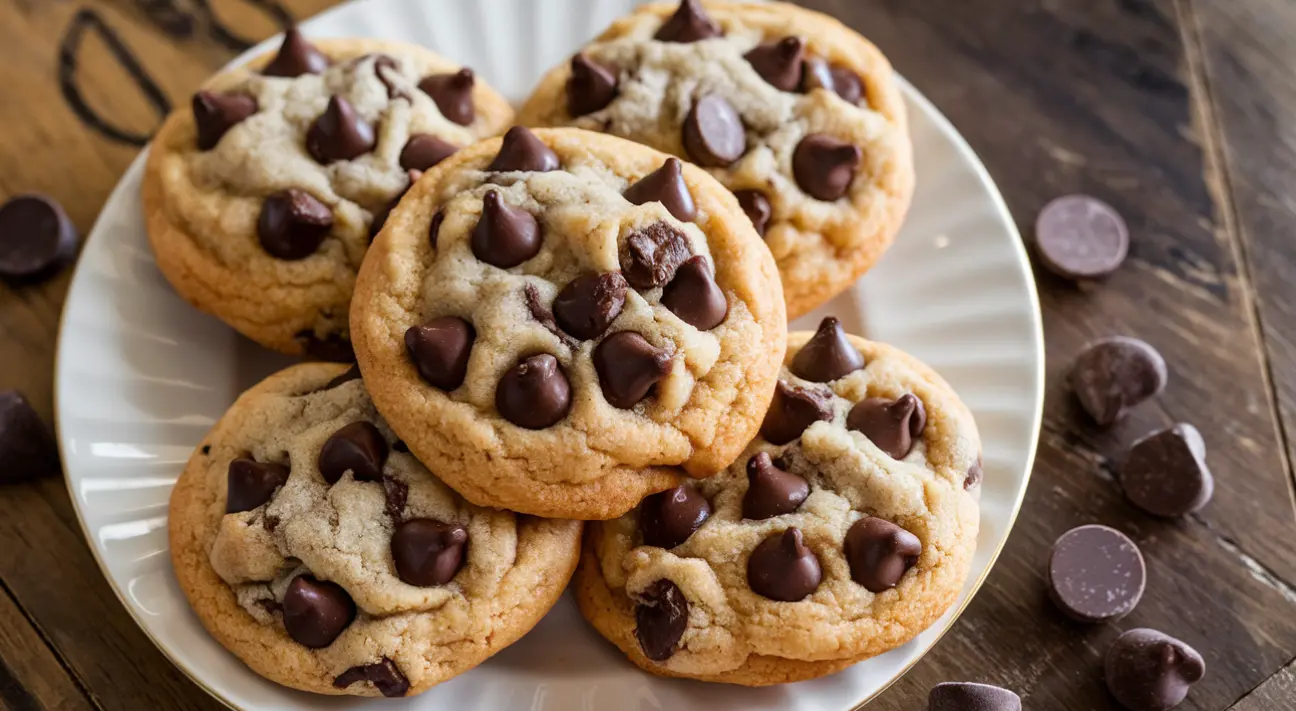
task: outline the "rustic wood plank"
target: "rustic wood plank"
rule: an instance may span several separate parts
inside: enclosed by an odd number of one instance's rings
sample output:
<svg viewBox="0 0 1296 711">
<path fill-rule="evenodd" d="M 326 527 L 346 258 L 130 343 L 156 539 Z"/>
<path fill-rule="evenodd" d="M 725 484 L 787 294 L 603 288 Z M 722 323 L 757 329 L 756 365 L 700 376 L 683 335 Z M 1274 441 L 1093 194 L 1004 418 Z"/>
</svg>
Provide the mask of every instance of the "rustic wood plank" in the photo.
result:
<svg viewBox="0 0 1296 711">
<path fill-rule="evenodd" d="M 64 668 L 41 636 L 7 593 L 0 593 L 0 708 L 16 711 L 32 711 L 38 709 L 58 709 L 62 711 L 89 711 L 96 708 L 77 685 L 70 673 Z"/>
<path fill-rule="evenodd" d="M 1232 707 L 1230 711 L 1271 711 L 1284 708 L 1284 704 L 1289 706 L 1296 697 L 1296 662 L 1294 662 L 1266 681 Z"/>
</svg>

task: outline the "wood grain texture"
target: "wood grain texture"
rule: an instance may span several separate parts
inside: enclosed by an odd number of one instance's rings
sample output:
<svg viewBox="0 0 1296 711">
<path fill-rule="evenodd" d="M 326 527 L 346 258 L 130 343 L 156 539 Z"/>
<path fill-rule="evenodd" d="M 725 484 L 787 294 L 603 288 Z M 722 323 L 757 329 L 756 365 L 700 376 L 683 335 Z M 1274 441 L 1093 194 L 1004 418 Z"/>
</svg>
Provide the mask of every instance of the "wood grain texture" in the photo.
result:
<svg viewBox="0 0 1296 711">
<path fill-rule="evenodd" d="M 1296 662 L 1276 674 L 1249 694 L 1233 707 L 1233 711 L 1272 711 L 1290 708 L 1296 698 Z"/>
</svg>

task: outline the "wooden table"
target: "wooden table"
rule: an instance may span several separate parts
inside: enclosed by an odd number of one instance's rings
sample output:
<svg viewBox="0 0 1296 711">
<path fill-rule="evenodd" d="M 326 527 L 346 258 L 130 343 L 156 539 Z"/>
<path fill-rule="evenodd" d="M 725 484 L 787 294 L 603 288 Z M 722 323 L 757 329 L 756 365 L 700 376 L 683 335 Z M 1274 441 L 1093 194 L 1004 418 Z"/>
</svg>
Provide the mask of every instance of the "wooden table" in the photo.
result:
<svg viewBox="0 0 1296 711">
<path fill-rule="evenodd" d="M 914 711 L 939 680 L 981 680 L 1014 688 L 1033 710 L 1087 711 L 1112 708 L 1099 674 L 1103 649 L 1123 629 L 1149 625 L 1183 638 L 1204 654 L 1209 672 L 1181 709 L 1260 711 L 1296 707 L 1296 544 L 1291 433 L 1296 425 L 1296 196 L 1296 5 L 1286 0 L 807 0 L 805 4 L 836 14 L 880 44 L 901 71 L 951 118 L 989 167 L 1027 237 L 1037 211 L 1055 195 L 1084 191 L 1108 201 L 1126 216 L 1134 238 L 1129 262 L 1104 285 L 1080 287 L 1040 274 L 1049 366 L 1045 421 L 1032 485 L 1012 538 L 981 594 L 932 653 L 869 709 Z M 168 105 L 184 106 L 195 86 L 249 40 L 268 36 L 288 17 L 308 17 L 331 0 L 84 0 L 0 0 L 0 197 L 31 190 L 49 192 L 87 232 L 108 193 Z M 214 709 L 220 707 L 164 660 L 116 601 L 84 543 L 62 480 L 8 487 L 0 495 L 0 705 L 10 709 Z M 1117 624 L 1087 627 L 1068 622 L 1046 601 L 1042 571 L 1052 541 L 1069 527 L 1094 521 L 1116 526 L 1138 541 L 1149 563 L 1149 589 L 1137 611 Z M 1182 521 L 1153 520 L 1127 503 L 1114 483 L 1113 468 L 1131 438 L 1178 421 L 1193 422 L 1204 435 L 1219 486 L 1209 507 Z M 1083 424 L 1062 384 L 1067 365 L 1085 340 L 1113 334 L 1137 335 L 1159 348 L 1169 363 L 1172 384 L 1163 396 L 1105 434 Z M 46 417 L 52 416 L 52 369 L 59 312 L 70 274 L 36 287 L 0 288 L 0 388 L 20 387 Z"/>
</svg>

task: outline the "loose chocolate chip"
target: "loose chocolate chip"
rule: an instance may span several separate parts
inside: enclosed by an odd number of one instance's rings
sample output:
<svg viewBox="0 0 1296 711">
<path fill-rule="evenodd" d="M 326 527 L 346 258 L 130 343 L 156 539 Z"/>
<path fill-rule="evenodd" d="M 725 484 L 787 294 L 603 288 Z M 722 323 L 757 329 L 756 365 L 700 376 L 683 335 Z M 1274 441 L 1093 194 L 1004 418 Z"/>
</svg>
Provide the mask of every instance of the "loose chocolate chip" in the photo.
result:
<svg viewBox="0 0 1296 711">
<path fill-rule="evenodd" d="M 760 190 L 740 190 L 734 193 L 741 207 L 752 223 L 758 235 L 765 237 L 772 214 L 772 206 L 767 197 Z"/>
<path fill-rule="evenodd" d="M 332 582 L 319 580 L 309 575 L 299 575 L 289 585 L 282 601 L 283 622 L 287 632 L 295 641 L 309 648 L 327 648 L 354 620 L 356 613 L 355 603 L 342 587 Z"/>
<path fill-rule="evenodd" d="M 499 172 L 521 171 L 526 172 L 546 172 L 556 170 L 561 166 L 557 155 L 533 133 L 525 127 L 515 125 L 504 135 L 499 153 L 488 167 L 488 171 Z"/>
<path fill-rule="evenodd" d="M 1022 711 L 1021 698 L 1014 692 L 998 687 L 984 684 L 961 682 L 945 682 L 937 685 L 931 689 L 928 699 L 928 711 Z"/>
<path fill-rule="evenodd" d="M 607 272 L 581 276 L 570 282 L 560 291 L 553 303 L 553 315 L 558 326 L 566 333 L 580 340 L 592 340 L 602 335 L 621 312 L 625 302 L 627 282 L 620 272 Z"/>
<path fill-rule="evenodd" d="M 58 450 L 51 432 L 23 395 L 14 390 L 0 391 L 0 483 L 16 483 L 58 474 L 60 470 Z"/>
<path fill-rule="evenodd" d="M 318 163 L 325 165 L 341 160 L 350 160 L 373 150 L 376 144 L 374 128 L 359 116 L 347 100 L 338 96 L 332 96 L 324 112 L 316 118 L 307 131 L 306 140 L 307 151 Z"/>
<path fill-rule="evenodd" d="M 384 475 L 382 482 L 384 487 L 386 513 L 395 521 L 403 520 L 404 511 L 408 498 L 408 486 L 405 482 L 390 476 Z M 392 446 L 393 450 L 404 453 L 410 452 L 402 440 L 397 440 Z"/>
<path fill-rule="evenodd" d="M 925 428 L 926 414 L 922 401 L 912 394 L 906 393 L 893 401 L 883 398 L 867 398 L 854 406 L 847 416 L 847 428 L 863 434 L 888 456 L 898 460 L 904 459 L 911 450 L 915 439 L 920 438 Z"/>
<path fill-rule="evenodd" d="M 378 55 L 374 60 L 373 66 L 376 76 L 383 84 L 387 90 L 389 99 L 399 99 L 412 100 L 406 91 L 391 80 L 389 74 L 396 75 L 400 74 L 398 62 L 395 58 L 387 55 Z"/>
<path fill-rule="evenodd" d="M 439 211 L 432 218 L 429 229 L 429 243 L 434 250 L 437 246 L 440 229 L 444 220 L 444 213 Z"/>
<path fill-rule="evenodd" d="M 407 693 L 410 686 L 408 680 L 396 665 L 390 658 L 385 657 L 379 662 L 372 664 L 351 667 L 336 677 L 333 683 L 335 688 L 344 689 L 358 682 L 370 682 L 386 698 L 397 698 L 402 697 Z"/>
<path fill-rule="evenodd" d="M 968 469 L 963 486 L 964 490 L 971 490 L 979 486 L 982 482 L 984 478 L 984 472 L 981 458 L 979 456 L 977 461 L 972 465 Z"/>
<path fill-rule="evenodd" d="M 770 599 L 788 602 L 800 601 L 815 591 L 822 580 L 822 571 L 817 557 L 804 543 L 802 532 L 796 528 L 790 528 L 784 531 L 772 534 L 764 540 L 752 551 L 747 564 L 747 578 L 749 587 L 758 594 Z"/>
<path fill-rule="evenodd" d="M 698 490 L 690 486 L 682 484 L 671 489 L 646 497 L 640 505 L 639 526 L 644 545 L 669 549 L 683 544 L 711 516 L 712 510 L 710 503 Z"/>
<path fill-rule="evenodd" d="M 1186 697 L 1192 685 L 1205 677 L 1205 663 L 1200 654 L 1186 643 L 1158 631 L 1144 628 L 1136 628 L 1125 632 L 1112 643 L 1105 656 L 1105 679 L 1108 689 L 1121 705 L 1130 711 L 1166 711 L 1179 705 Z"/>
<path fill-rule="evenodd" d="M 536 217 L 523 208 L 511 206 L 504 202 L 497 191 L 491 190 L 484 196 L 482 214 L 471 234 L 471 249 L 477 258 L 489 264 L 505 269 L 516 266 L 535 256 L 540 250 L 542 243 L 541 227 Z"/>
<path fill-rule="evenodd" d="M 862 160 L 862 152 L 859 146 L 822 134 L 812 134 L 802 139 L 793 152 L 793 172 L 796 182 L 805 193 L 818 200 L 833 201 L 845 196 L 854 178 L 857 169 Z"/>
<path fill-rule="evenodd" d="M 522 360 L 501 378 L 496 391 L 496 408 L 506 420 L 518 426 L 535 430 L 547 428 L 562 420 L 568 413 L 571 403 L 571 391 L 569 382 L 556 358 L 548 354 L 540 354 Z"/>
<path fill-rule="evenodd" d="M 330 232 L 334 219 L 330 208 L 310 194 L 297 188 L 289 188 L 269 195 L 265 200 L 259 215 L 257 229 L 259 242 L 266 252 L 276 258 L 286 260 L 300 260 L 312 255 Z"/>
<path fill-rule="evenodd" d="M 805 93 L 821 88 L 835 93 L 850 105 L 859 105 L 863 97 L 863 83 L 858 74 L 850 68 L 840 64 L 831 63 L 819 58 L 807 58 L 805 64 L 801 88 Z"/>
<path fill-rule="evenodd" d="M 746 148 L 745 130 L 740 116 L 731 104 L 720 96 L 707 95 L 696 100 L 684 123 L 682 136 L 684 147 L 694 163 L 706 167 L 726 167 L 742 156 Z"/>
<path fill-rule="evenodd" d="M 197 132 L 197 144 L 200 150 L 206 151 L 215 147 L 226 132 L 258 111 L 257 101 L 252 97 L 247 95 L 199 91 L 192 97 L 192 110 Z"/>
<path fill-rule="evenodd" d="M 593 358 L 604 396 L 611 405 L 623 409 L 629 409 L 648 396 L 653 387 L 670 372 L 672 357 L 666 350 L 655 347 L 640 334 L 628 331 L 621 331 L 608 337 L 595 348 Z"/>
<path fill-rule="evenodd" d="M 464 382 L 473 344 L 476 336 L 474 327 L 464 319 L 452 316 L 435 318 L 425 324 L 411 327 L 406 331 L 404 338 L 407 351 L 421 377 L 427 382 L 437 388 L 448 392 L 456 389 Z"/>
<path fill-rule="evenodd" d="M 1042 264 L 1051 272 L 1066 279 L 1075 280 L 1096 279 L 1110 275 L 1122 264 L 1128 253 L 1129 236 L 1126 224 L 1120 215 L 1109 205 L 1095 198 L 1084 195 L 1071 195 L 1055 199 L 1045 206 L 1036 221 L 1035 240 L 1036 250 Z"/>
<path fill-rule="evenodd" d="M 1149 435 L 1135 442 L 1130 449 L 1121 472 L 1120 483 L 1126 495 L 1136 506 L 1154 515 L 1166 517 L 1178 517 L 1201 509 L 1213 495 L 1214 481 L 1205 459 L 1205 445 L 1198 430 L 1190 424 L 1181 423 L 1172 427 Z"/>
<path fill-rule="evenodd" d="M 370 222 L 369 235 L 371 243 L 382 230 L 392 211 L 397 207 L 404 196 L 409 191 L 422 175 L 422 171 L 410 169 L 407 172 L 409 181 L 404 190 L 395 196 L 385 205 L 374 213 Z"/>
<path fill-rule="evenodd" d="M 805 479 L 782 469 L 775 465 L 768 453 L 759 452 L 748 460 L 746 467 L 748 487 L 743 499 L 743 518 L 759 520 L 791 513 L 798 510 L 809 494 L 809 486 Z"/>
<path fill-rule="evenodd" d="M 688 625 L 689 603 L 681 590 L 672 581 L 661 579 L 651 584 L 638 597 L 635 610 L 636 624 L 636 636 L 646 657 L 654 661 L 664 661 L 672 656 Z"/>
<path fill-rule="evenodd" d="M 579 347 L 579 341 L 560 329 L 549 307 L 545 305 L 539 290 L 534 284 L 528 283 L 523 289 L 528 310 L 533 318 L 568 347 L 574 349 Z"/>
<path fill-rule="evenodd" d="M 691 250 L 684 234 L 673 226 L 664 222 L 655 222 L 628 235 L 625 248 L 620 257 L 622 271 L 628 283 L 637 289 L 648 289 L 663 286 L 672 280 L 680 264 L 691 256 Z"/>
<path fill-rule="evenodd" d="M 793 359 L 790 368 L 792 373 L 806 380 L 823 383 L 834 381 L 866 366 L 863 356 L 849 341 L 837 318 L 829 316 L 822 320 L 814 336 L 805 343 Z"/>
<path fill-rule="evenodd" d="M 357 421 L 341 427 L 323 445 L 318 458 L 318 467 L 322 476 L 328 484 L 336 484 L 348 470 L 356 481 L 380 482 L 382 478 L 382 470 L 388 455 L 388 446 L 381 433 L 371 422 Z"/>
<path fill-rule="evenodd" d="M 590 59 L 583 54 L 576 54 L 571 61 L 571 75 L 566 87 L 566 93 L 568 113 L 573 117 L 584 116 L 606 107 L 618 94 L 619 79 L 614 69 L 600 64 Z"/>
<path fill-rule="evenodd" d="M 353 364 L 339 375 L 333 378 L 320 389 L 321 392 L 329 390 L 351 381 L 361 379 L 361 374 L 357 365 Z"/>
<path fill-rule="evenodd" d="M 305 74 L 319 74 L 329 67 L 330 61 L 294 27 L 289 29 L 285 34 L 284 39 L 275 57 L 265 67 L 261 73 L 267 76 L 292 78 Z"/>
<path fill-rule="evenodd" d="M 248 458 L 239 458 L 232 461 L 228 468 L 226 514 L 250 511 L 268 502 L 277 490 L 286 483 L 289 475 L 289 467 L 273 463 L 260 463 Z"/>
<path fill-rule="evenodd" d="M 699 255 L 686 260 L 677 270 L 675 277 L 663 290 L 661 302 L 669 310 L 686 323 L 701 331 L 707 331 L 714 328 L 724 321 L 728 313 L 728 304 L 725 295 L 714 280 L 707 258 Z"/>
<path fill-rule="evenodd" d="M 805 47 L 802 39 L 790 35 L 776 42 L 760 44 L 743 56 L 762 78 L 774 87 L 786 92 L 795 91 L 801 83 Z"/>
<path fill-rule="evenodd" d="M 21 280 L 29 280 L 48 276 L 68 262 L 75 252 L 79 233 L 60 205 L 50 197 L 34 194 L 27 194 L 11 198 L 0 207 L 0 277 Z"/>
<path fill-rule="evenodd" d="M 312 331 L 303 331 L 296 334 L 295 338 L 301 345 L 306 356 L 312 359 L 334 362 L 352 362 L 356 360 L 351 342 L 345 335 L 333 333 L 320 337 Z"/>
<path fill-rule="evenodd" d="M 685 222 L 692 221 L 696 216 L 696 207 L 688 187 L 682 175 L 682 163 L 676 158 L 667 158 L 662 166 L 626 189 L 623 196 L 634 205 L 642 205 L 649 202 L 660 202 L 675 218 Z"/>
<path fill-rule="evenodd" d="M 775 394 L 761 427 L 761 435 L 772 444 L 779 445 L 786 444 L 800 437 L 804 430 L 815 422 L 832 420 L 832 394 L 823 390 L 802 388 L 780 380 L 776 384 Z"/>
<path fill-rule="evenodd" d="M 1129 409 L 1160 393 L 1166 385 L 1167 373 L 1165 362 L 1159 353 L 1145 342 L 1129 337 L 1113 337 L 1090 343 L 1073 363 L 1069 375 L 1069 383 L 1084 410 L 1102 427 L 1109 427 L 1121 419 Z"/>
<path fill-rule="evenodd" d="M 921 542 L 913 533 L 891 522 L 875 517 L 865 517 L 856 521 L 847 532 L 844 542 L 844 550 L 851 572 L 852 579 L 873 593 L 880 593 L 895 587 L 909 569 L 915 565 L 922 551 Z"/>
<path fill-rule="evenodd" d="M 654 36 L 657 41 L 680 43 L 690 43 L 724 35 L 721 28 L 705 11 L 698 0 L 682 0 L 676 12 L 662 24 Z"/>
<path fill-rule="evenodd" d="M 428 587 L 446 584 L 455 576 L 464 563 L 468 538 L 468 531 L 462 525 L 445 523 L 432 519 L 420 518 L 406 521 L 395 528 L 391 543 L 391 551 L 398 575 L 402 581 L 414 586 Z"/>
<path fill-rule="evenodd" d="M 457 72 L 427 76 L 420 81 L 418 88 L 431 97 L 444 117 L 457 124 L 466 126 L 471 124 L 475 117 L 475 105 L 473 99 L 475 76 L 471 69 L 463 68 Z"/>
<path fill-rule="evenodd" d="M 1146 571 L 1143 557 L 1134 542 L 1117 530 L 1102 525 L 1085 525 L 1070 530 L 1055 542 L 1049 562 L 1048 579 L 1052 599 L 1065 614 L 1079 622 L 1096 623 L 1117 619 L 1131 612 L 1140 600 L 1145 587 Z"/>
<path fill-rule="evenodd" d="M 414 170 L 425 171 L 436 165 L 453 154 L 458 150 L 458 146 L 431 134 L 415 134 L 410 136 L 399 157 L 400 166 L 408 170 Z"/>
</svg>

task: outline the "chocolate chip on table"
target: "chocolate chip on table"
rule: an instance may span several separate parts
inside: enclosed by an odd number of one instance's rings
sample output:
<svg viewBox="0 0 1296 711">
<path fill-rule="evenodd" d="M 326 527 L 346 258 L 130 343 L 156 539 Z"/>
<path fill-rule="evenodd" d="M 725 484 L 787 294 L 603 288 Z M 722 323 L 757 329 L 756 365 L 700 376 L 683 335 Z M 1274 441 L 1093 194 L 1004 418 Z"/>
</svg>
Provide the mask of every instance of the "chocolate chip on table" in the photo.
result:
<svg viewBox="0 0 1296 711">
<path fill-rule="evenodd" d="M 344 689 L 357 682 L 370 682 L 386 698 L 397 698 L 402 697 L 407 693 L 410 686 L 408 680 L 396 665 L 394 661 L 384 656 L 378 663 L 351 667 L 336 677 L 333 683 L 335 688 Z"/>
<path fill-rule="evenodd" d="M 748 486 L 743 498 L 742 515 L 746 519 L 760 520 L 791 513 L 799 509 L 809 495 L 809 486 L 805 479 L 778 467 L 767 452 L 759 452 L 748 460 L 746 467 Z"/>
<path fill-rule="evenodd" d="M 313 121 L 306 134 L 306 147 L 309 154 L 320 164 L 326 165 L 336 161 L 353 159 L 373 150 L 376 144 L 374 128 L 357 114 L 353 106 L 344 98 L 332 95 L 324 112 Z"/>
<path fill-rule="evenodd" d="M 741 207 L 752 223 L 759 236 L 765 236 L 772 214 L 772 206 L 766 195 L 759 190 L 738 190 L 735 194 Z"/>
<path fill-rule="evenodd" d="M 928 711 L 1022 711 L 1022 704 L 1019 695 L 1009 690 L 986 684 L 963 682 L 946 682 L 937 685 L 931 689 L 928 699 Z"/>
<path fill-rule="evenodd" d="M 431 134 L 412 134 L 408 140 L 399 157 L 399 164 L 403 169 L 424 171 L 428 170 L 453 154 L 458 151 L 458 146 Z"/>
<path fill-rule="evenodd" d="M 404 339 L 408 355 L 423 379 L 438 389 L 448 392 L 456 389 L 464 382 L 473 344 L 476 336 L 474 327 L 464 319 L 452 316 L 435 318 L 424 324 L 411 327 L 405 332 Z"/>
<path fill-rule="evenodd" d="M 540 225 L 536 217 L 523 208 L 508 205 L 494 189 L 485 193 L 481 217 L 471 232 L 471 246 L 473 254 L 482 261 L 503 269 L 514 267 L 532 258 L 539 252 L 542 245 L 542 238 Z"/>
<path fill-rule="evenodd" d="M 708 331 L 721 324 L 728 314 L 728 303 L 725 295 L 713 278 L 708 260 L 700 255 L 688 259 L 677 269 L 675 277 L 667 284 L 662 293 L 661 304 L 686 323 L 701 331 Z"/>
<path fill-rule="evenodd" d="M 375 74 L 386 88 L 389 99 L 399 99 L 411 100 L 409 94 L 401 87 L 391 81 L 388 72 L 399 74 L 399 66 L 396 59 L 388 55 L 376 55 L 373 64 Z"/>
<path fill-rule="evenodd" d="M 641 503 L 639 511 L 639 527 L 644 545 L 670 549 L 683 544 L 712 515 L 712 508 L 708 500 L 694 487 L 682 484 L 671 489 L 648 496 Z"/>
<path fill-rule="evenodd" d="M 682 174 L 682 163 L 675 157 L 667 159 L 661 167 L 627 188 L 624 193 L 624 197 L 633 204 L 640 205 L 651 202 L 660 202 L 675 218 L 685 222 L 693 221 L 696 216 L 696 208 L 691 194 Z"/>
<path fill-rule="evenodd" d="M 290 637 L 306 647 L 315 649 L 327 647 L 349 626 L 356 616 L 356 606 L 351 598 L 342 587 L 332 582 L 319 580 L 310 575 L 303 574 L 293 579 L 287 589 L 282 602 L 283 623 Z"/>
<path fill-rule="evenodd" d="M 806 58 L 801 87 L 802 91 L 808 93 L 813 90 L 821 88 L 835 93 L 850 105 L 859 105 L 863 97 L 863 82 L 855 71 L 843 65 L 828 62 L 820 58 Z"/>
<path fill-rule="evenodd" d="M 23 395 L 15 390 L 0 391 L 0 483 L 16 483 L 58 474 L 60 470 L 58 450 L 51 432 Z"/>
<path fill-rule="evenodd" d="M 407 520 L 396 527 L 391 542 L 391 551 L 399 579 L 411 585 L 427 587 L 447 584 L 455 576 L 464 563 L 468 541 L 468 532 L 463 526 L 425 518 Z"/>
<path fill-rule="evenodd" d="M 808 195 L 818 200 L 831 202 L 841 198 L 847 194 L 863 156 L 860 147 L 825 134 L 810 134 L 801 140 L 794 151 L 792 163 L 794 177 L 799 187 Z"/>
<path fill-rule="evenodd" d="M 465 126 L 469 125 L 475 120 L 475 105 L 473 101 L 473 93 L 475 82 L 475 76 L 472 70 L 465 67 L 454 73 L 438 74 L 425 77 L 418 83 L 418 88 L 432 98 L 443 116 L 454 123 Z"/>
<path fill-rule="evenodd" d="M 547 428 L 562 420 L 568 413 L 571 403 L 571 393 L 570 384 L 557 359 L 548 354 L 540 354 L 523 359 L 502 377 L 497 387 L 495 400 L 497 409 L 506 420 L 521 427 L 535 430 Z"/>
<path fill-rule="evenodd" d="M 805 43 L 800 37 L 789 36 L 775 42 L 760 44 L 744 55 L 745 59 L 767 83 L 782 91 L 789 92 L 797 90 L 801 83 L 805 49 Z"/>
<path fill-rule="evenodd" d="M 228 130 L 259 111 L 256 99 L 248 95 L 205 91 L 199 91 L 192 97 L 192 111 L 196 126 L 197 144 L 200 150 L 207 151 L 215 147 Z"/>
<path fill-rule="evenodd" d="M 1132 611 L 1141 598 L 1145 587 L 1146 571 L 1143 557 L 1137 546 L 1124 534 L 1110 527 L 1099 525 L 1085 525 L 1073 529 L 1062 535 L 1054 544 L 1048 567 L 1048 581 L 1050 594 L 1057 607 L 1068 616 L 1080 622 L 1097 623 L 1118 619 Z"/>
<path fill-rule="evenodd" d="M 556 170 L 560 167 L 560 162 L 556 154 L 531 131 L 523 126 L 514 126 L 507 131 L 503 138 L 500 150 L 486 170 L 494 172 L 546 172 Z"/>
<path fill-rule="evenodd" d="M 746 149 L 745 129 L 738 113 L 728 101 L 718 95 L 706 95 L 697 99 L 686 118 L 682 128 L 683 146 L 693 162 L 703 167 L 725 167 L 742 157 Z"/>
<path fill-rule="evenodd" d="M 377 482 L 382 480 L 382 469 L 389 453 L 387 443 L 376 426 L 367 421 L 357 421 L 341 427 L 325 441 L 318 457 L 318 469 L 327 483 L 335 485 L 349 470 L 355 480 Z"/>
<path fill-rule="evenodd" d="M 229 463 L 227 478 L 227 495 L 226 514 L 250 511 L 268 502 L 277 490 L 287 482 L 289 474 L 289 467 L 274 463 L 261 463 L 249 458 L 238 458 Z"/>
<path fill-rule="evenodd" d="M 593 353 L 594 364 L 604 396 L 609 403 L 620 409 L 629 409 L 647 397 L 654 386 L 671 371 L 672 355 L 665 350 L 655 347 L 640 334 L 629 331 L 621 331 L 608 337 L 597 346 Z"/>
<path fill-rule="evenodd" d="M 295 340 L 300 343 L 306 356 L 311 359 L 333 362 L 352 362 L 356 360 L 352 344 L 344 334 L 330 333 L 322 337 L 311 331 L 303 331 L 295 334 Z"/>
<path fill-rule="evenodd" d="M 1137 628 L 1126 631 L 1114 641 L 1107 651 L 1104 665 L 1106 686 L 1118 702 L 1130 711 L 1166 711 L 1177 706 L 1186 698 L 1191 686 L 1202 679 L 1205 673 L 1205 662 L 1196 650 L 1180 640 L 1152 629 Z"/>
<path fill-rule="evenodd" d="M 1129 236 L 1126 224 L 1120 215 L 1109 205 L 1095 198 L 1084 195 L 1070 195 L 1057 198 L 1046 205 L 1037 218 L 1035 229 L 1035 248 L 1041 262 L 1048 270 L 1061 277 L 1072 280 L 1098 279 L 1110 275 L 1122 264 L 1128 254 Z"/>
<path fill-rule="evenodd" d="M 657 41 L 680 43 L 689 43 L 721 36 L 723 32 L 719 26 L 706 12 L 698 0 L 682 0 L 676 12 L 662 24 L 654 36 Z"/>
<path fill-rule="evenodd" d="M 757 545 L 750 555 L 747 564 L 747 579 L 749 587 L 758 594 L 770 599 L 788 602 L 800 601 L 814 592 L 822 580 L 822 570 L 816 555 L 805 545 L 802 532 L 796 527 L 772 534 Z"/>
<path fill-rule="evenodd" d="M 1121 419 L 1129 409 L 1160 393 L 1166 385 L 1167 372 L 1164 360 L 1152 346 L 1140 340 L 1127 337 L 1113 337 L 1089 343 L 1072 365 L 1068 378 L 1070 386 L 1085 411 L 1102 427 L 1109 427 Z"/>
<path fill-rule="evenodd" d="M 580 341 L 561 329 L 558 325 L 552 312 L 549 307 L 545 305 L 539 290 L 533 283 L 527 283 L 524 288 L 524 294 L 527 307 L 532 317 L 536 321 L 568 347 L 574 349 L 579 347 Z"/>
<path fill-rule="evenodd" d="M 295 187 L 270 194 L 264 201 L 258 219 L 257 228 L 258 240 L 264 250 L 275 258 L 293 261 L 303 259 L 315 253 L 332 228 L 334 220 L 332 209 L 310 194 Z"/>
<path fill-rule="evenodd" d="M 889 456 L 897 460 L 904 459 L 911 450 L 915 440 L 921 437 L 926 425 L 926 412 L 921 400 L 912 394 L 906 393 L 893 401 L 885 398 L 870 397 L 856 404 L 848 414 L 846 422 L 849 430 L 859 431 Z"/>
<path fill-rule="evenodd" d="M 679 642 L 687 628 L 689 612 L 689 603 L 681 590 L 670 580 L 662 579 L 651 583 L 637 598 L 635 610 L 636 628 L 635 633 L 644 655 L 654 661 L 664 661 L 674 654 Z"/>
<path fill-rule="evenodd" d="M 822 320 L 814 336 L 805 343 L 793 359 L 790 368 L 792 374 L 809 381 L 823 383 L 834 381 L 866 366 L 863 356 L 849 341 L 838 319 L 830 316 Z"/>
<path fill-rule="evenodd" d="M 1179 517 L 1201 509 L 1212 497 L 1214 486 L 1213 477 L 1207 465 L 1204 441 L 1196 428 L 1188 423 L 1181 423 L 1139 439 L 1131 446 L 1120 473 L 1120 483 L 1127 498 L 1138 507 L 1151 514 L 1166 517 Z"/>
<path fill-rule="evenodd" d="M 620 256 L 620 263 L 625 279 L 634 288 L 644 290 L 666 285 L 673 279 L 678 267 L 693 254 L 685 235 L 675 227 L 665 222 L 656 222 L 631 233 L 626 239 L 626 246 Z"/>
<path fill-rule="evenodd" d="M 800 437 L 804 430 L 815 422 L 832 420 L 832 394 L 825 390 L 804 388 L 779 380 L 772 400 L 761 427 L 761 435 L 770 443 L 776 445 L 786 444 Z"/>
<path fill-rule="evenodd" d="M 262 74 L 267 76 L 292 78 L 307 74 L 319 74 L 329 67 L 330 61 L 294 27 L 289 29 L 285 34 L 284 39 L 276 55 L 262 70 Z"/>
<path fill-rule="evenodd" d="M 628 284 L 620 272 L 607 272 L 581 276 L 568 283 L 558 294 L 553 303 L 553 315 L 558 326 L 566 333 L 579 340 L 591 340 L 600 337 L 619 315 L 624 306 Z"/>
<path fill-rule="evenodd" d="M 909 569 L 915 565 L 922 551 L 921 541 L 911 532 L 894 523 L 875 517 L 867 516 L 858 520 L 848 529 L 844 542 L 844 550 L 850 569 L 852 579 L 873 593 L 880 593 L 895 587 Z"/>
<path fill-rule="evenodd" d="M 566 87 L 567 110 L 570 116 L 579 117 L 592 113 L 604 108 L 614 100 L 618 94 L 619 78 L 614 68 L 607 67 L 594 61 L 583 54 L 578 53 L 572 57 L 570 68 L 571 74 Z"/>
<path fill-rule="evenodd" d="M 36 194 L 26 194 L 12 197 L 0 206 L 0 277 L 21 280 L 35 279 L 49 275 L 69 261 L 75 252 L 79 233 L 60 205 L 50 197 Z"/>
</svg>

